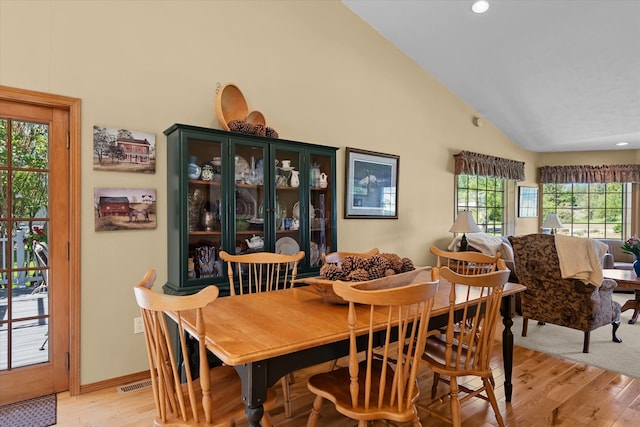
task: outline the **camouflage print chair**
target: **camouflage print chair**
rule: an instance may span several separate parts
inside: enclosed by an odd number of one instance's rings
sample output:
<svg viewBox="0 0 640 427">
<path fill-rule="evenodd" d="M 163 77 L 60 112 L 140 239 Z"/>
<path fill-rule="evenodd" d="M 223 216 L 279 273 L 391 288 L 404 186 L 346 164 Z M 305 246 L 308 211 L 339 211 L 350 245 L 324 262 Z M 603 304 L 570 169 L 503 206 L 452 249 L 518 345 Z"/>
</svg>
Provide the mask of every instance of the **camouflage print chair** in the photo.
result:
<svg viewBox="0 0 640 427">
<path fill-rule="evenodd" d="M 583 283 L 580 279 L 562 279 L 555 243 L 554 235 L 546 234 L 531 234 L 522 236 L 508 237 L 513 247 L 515 264 L 519 282 L 528 288 L 521 295 L 523 325 L 522 336 L 526 337 L 527 333 L 528 319 L 534 319 L 542 324 L 549 323 L 574 329 L 584 332 L 583 353 L 589 353 L 590 331 L 609 324 L 613 325 L 612 338 L 613 342 L 622 342 L 615 334 L 620 324 L 621 305 L 612 299 L 613 289 L 618 285 L 614 280 L 604 279 L 600 287 Z"/>
</svg>

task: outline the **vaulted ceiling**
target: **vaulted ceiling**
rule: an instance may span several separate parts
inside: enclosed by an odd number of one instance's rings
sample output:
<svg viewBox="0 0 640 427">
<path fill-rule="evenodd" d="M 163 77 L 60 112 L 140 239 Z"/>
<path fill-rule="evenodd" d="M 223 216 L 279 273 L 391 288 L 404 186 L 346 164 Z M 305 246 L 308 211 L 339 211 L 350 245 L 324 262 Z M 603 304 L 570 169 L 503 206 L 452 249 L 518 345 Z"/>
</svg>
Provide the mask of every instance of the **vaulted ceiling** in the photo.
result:
<svg viewBox="0 0 640 427">
<path fill-rule="evenodd" d="M 344 0 L 344 4 L 464 101 L 524 149 L 539 152 L 640 149 L 640 0 L 489 0 L 490 8 L 484 15 L 471 12 L 471 0 Z M 627 141 L 626 146 L 615 145 Z"/>
</svg>

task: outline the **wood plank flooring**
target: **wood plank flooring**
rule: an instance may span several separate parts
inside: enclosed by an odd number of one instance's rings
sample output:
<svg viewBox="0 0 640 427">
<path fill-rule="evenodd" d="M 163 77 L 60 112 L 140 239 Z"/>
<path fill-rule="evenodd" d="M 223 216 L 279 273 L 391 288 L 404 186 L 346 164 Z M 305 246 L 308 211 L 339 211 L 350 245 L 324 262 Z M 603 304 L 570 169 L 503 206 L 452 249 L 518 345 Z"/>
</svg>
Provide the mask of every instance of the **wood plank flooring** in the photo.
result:
<svg viewBox="0 0 640 427">
<path fill-rule="evenodd" d="M 507 426 L 535 427 L 540 426 L 602 426 L 625 427 L 640 425 L 640 380 L 586 365 L 560 359 L 520 347 L 515 348 L 513 377 L 514 391 L 512 402 L 507 404 L 504 398 L 501 344 L 497 341 L 493 361 L 496 390 L 502 415 Z M 71 397 L 66 393 L 61 393 L 58 398 L 58 426 L 71 427 L 126 427 L 151 426 L 155 412 L 151 388 L 120 394 L 113 388 Z M 286 419 L 281 404 L 270 412 L 274 427 L 304 427 L 314 396 L 306 389 L 306 379 L 309 375 L 327 368 L 327 364 L 295 372 L 296 381 L 291 387 L 293 418 Z M 497 426 L 488 402 L 478 399 L 471 399 L 462 406 L 463 427 Z M 321 414 L 319 425 L 330 427 L 351 427 L 358 424 L 337 413 L 329 403 L 325 402 Z M 430 372 L 425 371 L 421 377 L 422 403 L 428 402 L 432 380 Z M 440 427 L 448 424 L 426 415 L 421 408 L 421 421 L 424 426 Z M 274 388 L 281 399 L 281 387 Z"/>
</svg>

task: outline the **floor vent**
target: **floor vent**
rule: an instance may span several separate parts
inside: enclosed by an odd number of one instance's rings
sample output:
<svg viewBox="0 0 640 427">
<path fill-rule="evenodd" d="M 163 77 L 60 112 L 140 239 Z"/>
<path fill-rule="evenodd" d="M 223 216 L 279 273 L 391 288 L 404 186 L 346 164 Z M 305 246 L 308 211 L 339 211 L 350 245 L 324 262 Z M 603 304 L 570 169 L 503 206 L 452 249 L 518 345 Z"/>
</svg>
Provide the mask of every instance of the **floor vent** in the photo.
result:
<svg viewBox="0 0 640 427">
<path fill-rule="evenodd" d="M 151 387 L 152 383 L 151 379 L 142 380 L 124 385 L 118 387 L 118 393 L 122 394 L 123 393 L 127 393 Z"/>
</svg>

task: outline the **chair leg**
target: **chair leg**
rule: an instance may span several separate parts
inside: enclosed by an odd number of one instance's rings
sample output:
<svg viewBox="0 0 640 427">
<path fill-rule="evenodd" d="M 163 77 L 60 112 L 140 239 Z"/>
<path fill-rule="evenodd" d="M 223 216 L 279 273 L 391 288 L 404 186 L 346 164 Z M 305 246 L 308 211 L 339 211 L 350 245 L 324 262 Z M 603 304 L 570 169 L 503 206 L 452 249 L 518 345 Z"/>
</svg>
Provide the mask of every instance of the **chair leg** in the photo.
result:
<svg viewBox="0 0 640 427">
<path fill-rule="evenodd" d="M 263 416 L 261 420 L 261 425 L 264 427 L 273 427 L 270 417 L 267 411 L 265 411 Z"/>
<path fill-rule="evenodd" d="M 451 406 L 451 410 L 452 424 L 456 427 L 461 427 L 461 407 L 459 399 L 459 393 L 457 381 L 457 377 L 451 375 L 449 386 L 450 384 L 450 392 L 451 400 L 450 404 Z"/>
<path fill-rule="evenodd" d="M 40 351 L 44 351 L 46 343 L 47 343 L 49 338 L 48 336 L 48 332 L 45 333 L 46 337 L 39 349 Z"/>
<path fill-rule="evenodd" d="M 436 398 L 437 391 L 438 385 L 440 379 L 440 375 L 438 373 L 434 373 L 432 388 L 431 393 L 431 398 L 432 400 Z"/>
<path fill-rule="evenodd" d="M 504 422 L 501 415 L 497 401 L 494 391 L 493 384 L 493 378 L 492 374 L 489 378 L 485 377 L 482 378 L 487 396 L 492 407 L 494 411 L 497 422 L 500 427 L 504 427 Z"/>
<path fill-rule="evenodd" d="M 619 320 L 612 323 L 613 328 L 612 333 L 612 341 L 617 343 L 621 343 L 622 341 L 622 339 L 616 335 L 616 333 L 620 325 L 620 321 Z"/>
<path fill-rule="evenodd" d="M 528 318 L 523 318 L 522 329 L 522 337 L 526 337 L 527 336 L 528 328 Z"/>
<path fill-rule="evenodd" d="M 281 380 L 283 395 L 283 400 L 285 412 L 287 418 L 291 418 L 292 414 L 291 403 L 290 391 L 289 380 L 289 376 L 287 373 Z"/>
<path fill-rule="evenodd" d="M 584 334 L 583 353 L 589 353 L 590 335 L 590 331 L 585 331 Z"/>
<path fill-rule="evenodd" d="M 318 420 L 320 411 L 322 407 L 323 402 L 324 398 L 320 396 L 316 396 L 314 400 L 310 414 L 307 423 L 307 427 L 316 427 Z"/>
</svg>

